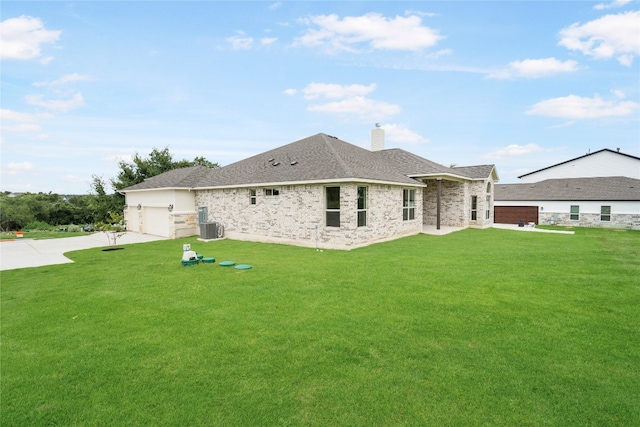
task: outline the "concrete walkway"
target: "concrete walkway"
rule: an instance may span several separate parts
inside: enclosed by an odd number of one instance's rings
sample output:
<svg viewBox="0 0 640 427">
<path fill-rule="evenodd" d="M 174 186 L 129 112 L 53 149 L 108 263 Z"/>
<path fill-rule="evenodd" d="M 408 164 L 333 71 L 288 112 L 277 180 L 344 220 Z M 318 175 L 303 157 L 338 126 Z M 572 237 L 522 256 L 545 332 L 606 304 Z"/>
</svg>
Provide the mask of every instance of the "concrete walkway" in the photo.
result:
<svg viewBox="0 0 640 427">
<path fill-rule="evenodd" d="M 554 234 L 575 234 L 575 231 L 554 230 L 542 229 L 535 227 L 526 226 L 524 227 L 520 227 L 516 224 L 494 224 L 493 227 L 494 228 L 504 229 L 511 230 L 529 232 L 556 233 Z"/>
<path fill-rule="evenodd" d="M 26 238 L 2 241 L 0 243 L 0 270 L 7 270 L 58 264 L 74 262 L 63 255 L 64 253 L 77 250 L 111 246 L 106 233 L 98 232 L 82 236 L 41 240 L 37 240 Z M 162 240 L 166 238 L 131 232 L 127 232 L 121 237 L 117 239 L 117 246 L 122 245 Z"/>
<path fill-rule="evenodd" d="M 509 230 L 528 232 L 557 233 L 555 234 L 574 234 L 574 231 L 553 230 L 549 230 L 526 226 L 524 227 L 520 227 L 516 224 L 493 224 L 492 228 L 504 229 Z M 439 231 L 435 225 L 423 225 L 423 229 L 422 233 L 430 235 L 445 235 L 457 231 L 465 229 L 461 227 L 453 227 L 441 226 Z"/>
</svg>

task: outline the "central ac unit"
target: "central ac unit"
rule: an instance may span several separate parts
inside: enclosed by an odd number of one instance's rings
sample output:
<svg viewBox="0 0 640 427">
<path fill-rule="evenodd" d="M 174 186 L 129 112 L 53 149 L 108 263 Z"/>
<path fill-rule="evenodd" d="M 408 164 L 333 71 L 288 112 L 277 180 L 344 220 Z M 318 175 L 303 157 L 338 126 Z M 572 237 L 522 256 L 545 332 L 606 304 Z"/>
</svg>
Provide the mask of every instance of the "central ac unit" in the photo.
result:
<svg viewBox="0 0 640 427">
<path fill-rule="evenodd" d="M 218 224 L 216 223 L 204 223 L 200 224 L 200 238 L 204 240 L 216 239 L 218 236 Z"/>
</svg>

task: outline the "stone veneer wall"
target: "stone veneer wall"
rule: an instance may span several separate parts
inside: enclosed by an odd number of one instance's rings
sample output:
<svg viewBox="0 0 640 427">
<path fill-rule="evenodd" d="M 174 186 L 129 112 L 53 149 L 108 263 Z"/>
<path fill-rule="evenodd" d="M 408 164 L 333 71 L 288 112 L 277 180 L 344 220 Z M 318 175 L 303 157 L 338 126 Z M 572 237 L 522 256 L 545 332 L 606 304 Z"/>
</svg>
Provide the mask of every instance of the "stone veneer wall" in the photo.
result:
<svg viewBox="0 0 640 427">
<path fill-rule="evenodd" d="M 569 226 L 590 227 L 615 228 L 640 230 L 640 215 L 636 214 L 611 214 L 611 221 L 600 221 L 600 214 L 588 213 L 580 213 L 578 221 L 570 219 L 570 213 L 539 212 L 539 224 L 543 224 Z"/>
<path fill-rule="evenodd" d="M 487 194 L 486 189 L 487 181 L 466 181 L 464 182 L 441 180 L 441 225 L 453 227 L 484 227 L 493 223 L 493 194 L 490 206 L 490 219 L 485 219 L 486 197 Z M 423 218 L 425 225 L 437 225 L 437 180 L 426 180 L 427 186 L 423 191 L 424 195 Z M 471 221 L 471 195 L 477 195 L 477 220 Z M 491 189 L 493 193 L 493 183 Z"/>
<path fill-rule="evenodd" d="M 365 246 L 374 242 L 389 240 L 408 235 L 420 233 L 422 229 L 422 192 L 416 187 L 416 202 L 415 219 L 411 221 L 402 221 L 402 187 L 398 186 L 372 185 L 351 183 L 316 185 L 274 186 L 280 193 L 276 196 L 267 196 L 264 188 L 256 188 L 256 205 L 250 205 L 249 188 L 219 189 L 198 191 L 196 198 L 196 206 L 208 206 L 209 221 L 221 222 L 225 229 L 225 235 L 234 239 L 284 243 L 319 248 L 348 249 Z M 325 227 L 325 187 L 340 186 L 340 227 Z M 367 226 L 357 227 L 357 186 L 368 187 Z"/>
<path fill-rule="evenodd" d="M 187 237 L 199 234 L 197 219 L 197 213 L 195 212 L 177 212 L 170 215 L 169 220 L 169 238 L 178 238 Z"/>
</svg>

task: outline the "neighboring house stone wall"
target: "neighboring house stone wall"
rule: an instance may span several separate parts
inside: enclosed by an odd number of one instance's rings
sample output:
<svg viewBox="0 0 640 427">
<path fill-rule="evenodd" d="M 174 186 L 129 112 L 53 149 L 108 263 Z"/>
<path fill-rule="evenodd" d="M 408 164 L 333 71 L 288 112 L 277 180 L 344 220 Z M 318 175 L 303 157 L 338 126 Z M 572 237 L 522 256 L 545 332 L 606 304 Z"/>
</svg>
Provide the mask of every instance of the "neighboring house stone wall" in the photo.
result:
<svg viewBox="0 0 640 427">
<path fill-rule="evenodd" d="M 402 221 L 403 188 L 399 186 L 372 185 L 351 183 L 316 185 L 277 186 L 270 188 L 278 190 L 278 196 L 267 195 L 268 188 L 256 188 L 256 203 L 251 205 L 250 188 L 201 190 L 196 193 L 196 206 L 207 206 L 209 221 L 222 223 L 228 237 L 237 239 L 284 243 L 310 247 L 348 249 L 364 246 L 371 243 L 419 233 L 422 229 L 422 192 L 416 187 L 416 200 L 415 219 L 410 221 Z M 327 227 L 325 220 L 325 187 L 340 186 L 340 227 Z M 357 227 L 357 186 L 367 186 L 367 226 Z"/>
<path fill-rule="evenodd" d="M 495 205 L 508 207 L 513 206 L 534 206 L 538 208 L 538 224 L 572 226 L 613 228 L 630 229 L 640 229 L 640 202 L 634 201 L 554 201 L 527 200 L 523 201 L 500 201 Z M 600 212 L 602 206 L 610 206 L 610 221 L 602 221 Z M 578 220 L 570 220 L 570 209 L 572 205 L 579 205 Z"/>
<path fill-rule="evenodd" d="M 579 220 L 570 220 L 570 213 L 546 212 L 539 212 L 539 223 L 543 224 L 569 226 L 590 227 L 613 228 L 640 230 L 640 214 L 620 214 L 612 213 L 610 217 L 610 221 L 601 221 L 601 214 L 587 213 L 583 213 L 579 214 Z"/>
</svg>

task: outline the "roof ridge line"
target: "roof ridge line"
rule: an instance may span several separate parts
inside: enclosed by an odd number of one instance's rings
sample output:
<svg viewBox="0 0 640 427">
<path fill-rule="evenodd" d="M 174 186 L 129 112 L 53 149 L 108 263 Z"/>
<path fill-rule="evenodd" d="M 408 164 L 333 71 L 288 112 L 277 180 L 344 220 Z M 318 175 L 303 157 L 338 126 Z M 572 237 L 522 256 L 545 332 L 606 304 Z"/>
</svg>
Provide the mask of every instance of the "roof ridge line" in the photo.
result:
<svg viewBox="0 0 640 427">
<path fill-rule="evenodd" d="M 333 138 L 339 140 L 337 137 L 333 137 L 329 135 L 322 133 L 323 140 L 332 153 L 339 163 L 345 173 L 349 175 L 353 175 L 353 171 L 347 165 L 342 158 L 338 153 L 335 148 L 330 142 L 327 138 Z M 344 140 L 343 142 L 347 143 Z"/>
</svg>

